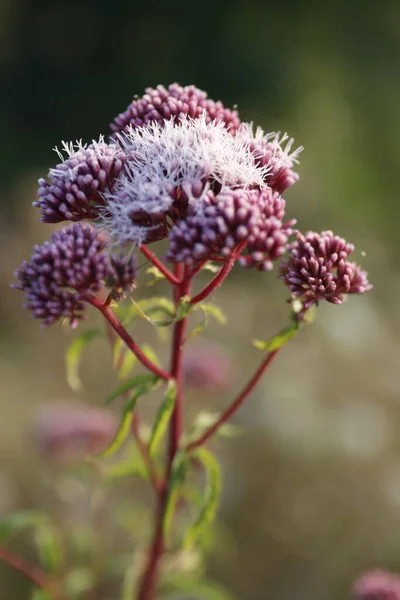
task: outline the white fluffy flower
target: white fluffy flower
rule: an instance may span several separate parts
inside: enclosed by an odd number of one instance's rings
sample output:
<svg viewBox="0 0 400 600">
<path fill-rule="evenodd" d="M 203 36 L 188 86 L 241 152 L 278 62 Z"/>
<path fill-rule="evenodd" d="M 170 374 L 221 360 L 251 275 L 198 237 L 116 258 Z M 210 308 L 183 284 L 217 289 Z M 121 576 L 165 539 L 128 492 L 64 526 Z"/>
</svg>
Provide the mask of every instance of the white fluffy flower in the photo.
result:
<svg viewBox="0 0 400 600">
<path fill-rule="evenodd" d="M 126 133 L 119 134 L 117 141 L 127 158 L 124 169 L 112 191 L 104 193 L 104 206 L 101 212 L 101 224 L 107 228 L 112 238 L 119 244 L 132 242 L 138 244 L 159 238 L 160 222 L 164 218 L 164 230 L 168 230 L 169 222 L 181 217 L 189 204 L 200 207 L 209 189 L 226 187 L 232 189 L 264 188 L 268 186 L 269 163 L 260 165 L 254 153 L 254 146 L 261 140 L 275 143 L 282 153 L 276 134 L 265 135 L 259 128 L 254 134 L 251 124 L 242 125 L 233 136 L 222 122 L 207 122 L 204 115 L 196 119 L 182 118 L 178 124 L 171 120 L 162 123 L 154 122 L 142 127 L 132 128 Z M 283 152 L 287 157 L 291 144 L 291 140 Z"/>
</svg>

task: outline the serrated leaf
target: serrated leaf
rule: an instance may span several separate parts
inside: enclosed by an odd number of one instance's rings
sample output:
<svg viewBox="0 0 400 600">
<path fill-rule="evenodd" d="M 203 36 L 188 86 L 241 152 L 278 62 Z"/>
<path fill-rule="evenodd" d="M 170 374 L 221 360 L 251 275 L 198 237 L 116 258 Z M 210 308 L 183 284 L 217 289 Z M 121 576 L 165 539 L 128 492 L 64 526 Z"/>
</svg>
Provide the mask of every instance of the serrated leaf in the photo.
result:
<svg viewBox="0 0 400 600">
<path fill-rule="evenodd" d="M 3 542 L 12 535 L 26 528 L 34 528 L 42 525 L 48 522 L 48 516 L 37 511 L 20 511 L 22 512 L 15 513 L 5 518 L 0 521 L 0 542 Z"/>
<path fill-rule="evenodd" d="M 175 381 L 172 380 L 168 381 L 164 398 L 157 412 L 154 425 L 151 433 L 149 445 L 149 452 L 151 457 L 155 456 L 157 452 L 159 444 L 165 432 L 171 417 L 175 405 L 177 389 Z"/>
<path fill-rule="evenodd" d="M 194 524 L 188 530 L 184 542 L 184 548 L 190 548 L 200 536 L 205 528 L 212 522 L 215 517 L 217 510 L 221 492 L 221 477 L 219 464 L 213 455 L 209 451 L 204 448 L 200 448 L 193 454 L 204 466 L 206 473 L 206 482 L 203 503 L 198 517 Z"/>
<path fill-rule="evenodd" d="M 117 398 L 121 396 L 135 388 L 142 388 L 142 386 L 148 387 L 147 392 L 158 383 L 159 379 L 156 375 L 152 374 L 139 374 L 119 384 L 115 390 L 109 395 L 105 401 L 105 404 L 108 405 Z"/>
<path fill-rule="evenodd" d="M 35 544 L 38 550 L 40 561 L 45 570 L 49 572 L 54 573 L 58 571 L 63 563 L 63 550 L 60 532 L 51 523 L 46 523 L 36 528 L 34 535 Z"/>
<path fill-rule="evenodd" d="M 259 349 L 264 350 L 269 352 L 276 351 L 289 341 L 296 333 L 299 328 L 299 323 L 293 320 L 288 326 L 284 328 L 276 335 L 272 338 L 266 341 L 255 340 L 253 343 Z"/>
<path fill-rule="evenodd" d="M 169 534 L 173 519 L 175 507 L 181 491 L 181 489 L 185 481 L 187 466 L 187 455 L 183 452 L 178 452 L 175 457 L 173 462 L 171 475 L 168 487 L 166 507 L 163 519 L 163 534 L 165 539 L 168 540 Z"/>
<path fill-rule="evenodd" d="M 103 333 L 101 329 L 93 329 L 85 332 L 75 339 L 73 341 L 68 348 L 65 355 L 66 375 L 68 384 L 73 391 L 79 392 L 83 389 L 83 385 L 79 375 L 79 367 L 83 351 L 93 340 Z"/>
</svg>

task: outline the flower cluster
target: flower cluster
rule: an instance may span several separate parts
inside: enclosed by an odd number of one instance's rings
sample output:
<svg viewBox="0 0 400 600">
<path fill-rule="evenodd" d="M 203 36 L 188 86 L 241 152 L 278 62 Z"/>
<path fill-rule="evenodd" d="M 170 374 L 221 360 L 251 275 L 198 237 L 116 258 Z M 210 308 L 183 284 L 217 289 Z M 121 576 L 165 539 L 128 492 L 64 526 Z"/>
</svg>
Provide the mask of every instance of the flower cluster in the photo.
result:
<svg viewBox="0 0 400 600">
<path fill-rule="evenodd" d="M 400 600 L 400 576 L 397 574 L 382 570 L 377 569 L 366 573 L 357 579 L 353 586 L 353 598 L 356 600 Z"/>
<path fill-rule="evenodd" d="M 49 170 L 49 182 L 44 179 L 39 179 L 38 200 L 32 204 L 40 209 L 41 221 L 48 223 L 55 223 L 67 220 L 72 221 L 79 221 L 86 218 L 95 218 L 97 214 L 97 207 L 103 203 L 101 194 L 106 188 L 110 189 L 121 171 L 126 157 L 116 144 L 106 144 L 101 137 L 99 142 L 93 142 L 88 148 L 80 143 L 74 144 L 63 144 L 63 149 L 69 157 L 64 161 L 62 153 L 57 151 L 63 162 Z"/>
<path fill-rule="evenodd" d="M 87 454 L 95 454 L 100 452 L 112 441 L 117 429 L 117 421 L 114 415 L 102 409 L 68 402 L 57 402 L 46 404 L 40 407 L 32 427 L 33 436 L 39 448 L 44 455 L 51 460 L 66 462 L 82 457 Z"/>
<path fill-rule="evenodd" d="M 136 271 L 134 259 L 126 260 L 124 264 L 119 257 L 109 257 L 104 251 L 106 244 L 91 227 L 76 224 L 52 234 L 51 239 L 40 246 L 36 246 L 29 262 L 25 261 L 16 273 L 17 282 L 13 286 L 25 292 L 26 307 L 47 326 L 62 317 L 67 318 L 73 327 L 82 318 L 85 305 L 85 293 L 98 291 L 104 282 L 121 290 L 128 290 L 132 288 Z"/>
<path fill-rule="evenodd" d="M 265 134 L 262 129 L 241 122 L 237 113 L 208 98 L 206 93 L 194 87 L 173 84 L 166 88 L 147 89 L 143 97 L 134 99 L 125 112 L 119 115 L 111 126 L 113 133 L 108 144 L 103 137 L 89 145 L 62 143 L 68 157 L 49 171 L 48 179 L 39 179 L 38 200 L 33 204 L 40 209 L 41 221 L 49 223 L 87 219 L 97 228 L 98 236 L 90 229 L 72 228 L 56 233 L 50 242 L 36 248 L 31 260 L 17 272 L 17 287 L 25 291 L 28 306 L 46 325 L 65 315 L 73 325 L 81 316 L 84 305 L 83 291 L 96 291 L 104 283 L 112 288 L 114 300 L 134 288 L 136 266 L 131 257 L 133 247 L 164 240 L 168 242 L 165 261 L 185 264 L 195 269 L 209 259 L 218 261 L 237 260 L 240 265 L 266 271 L 271 270 L 275 261 L 289 250 L 289 257 L 281 268 L 281 276 L 293 295 L 302 299 L 305 309 L 323 298 L 333 303 L 341 303 L 345 294 L 366 292 L 369 288 L 366 273 L 347 259 L 354 247 L 330 233 L 298 235 L 295 242 L 290 242 L 296 220 L 285 218 L 286 203 L 281 195 L 299 179 L 295 169 L 301 147 L 292 152 L 293 140 L 286 135 Z M 118 249 L 111 257 L 104 252 L 106 241 Z"/>
<path fill-rule="evenodd" d="M 368 282 L 366 272 L 361 270 L 356 264 L 347 260 L 354 249 L 353 245 L 329 231 L 319 233 L 309 232 L 304 235 L 298 232 L 296 241 L 288 246 L 289 258 L 281 267 L 281 276 L 293 296 L 301 298 L 306 309 L 313 303 L 317 304 L 322 299 L 335 304 L 341 304 L 346 294 L 363 293 L 369 290 L 371 286 Z"/>
<path fill-rule="evenodd" d="M 166 120 L 175 123 L 186 116 L 194 119 L 205 113 L 207 122 L 218 121 L 223 122 L 226 128 L 233 132 L 239 128 L 240 121 L 236 110 L 227 109 L 220 101 L 216 102 L 208 98 L 206 93 L 192 85 L 183 87 L 175 82 L 166 88 L 160 84 L 157 88 L 147 88 L 143 97 L 134 99 L 124 112 L 117 116 L 111 126 L 112 131 L 116 133 L 128 132 L 130 127 L 137 128 L 155 122 L 163 125 Z"/>
</svg>

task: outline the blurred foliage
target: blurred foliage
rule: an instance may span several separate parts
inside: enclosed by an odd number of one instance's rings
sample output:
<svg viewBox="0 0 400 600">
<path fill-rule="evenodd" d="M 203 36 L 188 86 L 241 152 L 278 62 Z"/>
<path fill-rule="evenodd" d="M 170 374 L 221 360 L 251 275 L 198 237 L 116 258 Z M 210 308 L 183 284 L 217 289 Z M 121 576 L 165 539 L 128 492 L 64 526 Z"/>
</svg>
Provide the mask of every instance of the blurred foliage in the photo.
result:
<svg viewBox="0 0 400 600">
<path fill-rule="evenodd" d="M 0 257 L 0 276 L 5 287 L 0 299 L 1 333 L 0 515 L 18 507 L 45 509 L 53 494 L 27 431 L 37 406 L 45 400 L 72 397 L 64 378 L 63 351 L 73 337 L 57 327 L 43 333 L 20 307 L 21 297 L 8 287 L 14 270 L 51 228 L 40 228 L 32 205 L 37 180 L 57 161 L 51 149 L 63 140 L 90 139 L 107 132 L 107 125 L 144 87 L 175 81 L 199 86 L 227 105 L 238 104 L 242 117 L 271 130 L 287 130 L 305 150 L 301 157 L 300 181 L 287 195 L 289 213 L 298 215 L 301 228 L 330 228 L 350 239 L 366 257 L 356 257 L 369 271 L 376 290 L 368 298 L 356 299 L 344 307 L 321 307 L 315 324 L 299 334 L 284 351 L 264 383 L 238 417 L 246 434 L 223 443 L 224 485 L 222 516 L 229 529 L 222 536 L 225 552 L 220 552 L 216 541 L 209 562 L 209 572 L 244 600 L 329 599 L 346 598 L 353 578 L 371 565 L 400 570 L 400 430 L 399 385 L 400 320 L 398 314 L 399 270 L 397 165 L 400 158 L 400 77 L 400 3 L 396 0 L 320 3 L 311 1 L 185 2 L 76 0 L 66 3 L 37 0 L 1 0 L 0 5 L 0 124 L 3 146 L 0 168 L 0 233 L 4 249 Z M 237 361 L 237 372 L 231 393 L 259 359 L 259 352 L 248 345 L 249 337 L 267 339 L 286 321 L 285 293 L 275 278 L 237 270 L 216 296 L 228 317 L 228 328 L 213 327 L 211 336 L 227 345 Z M 85 400 L 100 406 L 106 390 L 112 391 L 112 373 L 107 348 L 100 344 L 84 358 Z M 25 582 L 0 564 L 1 598 L 27 599 Z M 212 411 L 225 405 L 230 392 L 216 396 L 190 393 L 189 414 L 195 405 Z M 81 586 L 86 573 L 76 573 L 69 585 Z M 115 548 L 114 534 L 107 534 L 106 548 Z M 138 323 L 140 335 L 147 335 L 146 323 Z M 87 497 L 79 501 L 85 519 Z M 76 533 L 85 545 L 83 528 Z"/>
</svg>

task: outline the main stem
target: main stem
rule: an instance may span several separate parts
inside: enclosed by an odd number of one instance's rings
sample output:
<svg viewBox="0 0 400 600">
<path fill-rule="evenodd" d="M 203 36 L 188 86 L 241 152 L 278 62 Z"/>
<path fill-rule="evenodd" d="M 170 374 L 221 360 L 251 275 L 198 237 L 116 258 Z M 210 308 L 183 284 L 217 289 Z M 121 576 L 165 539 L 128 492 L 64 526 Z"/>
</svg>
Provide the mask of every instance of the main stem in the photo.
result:
<svg viewBox="0 0 400 600">
<path fill-rule="evenodd" d="M 168 488 L 173 462 L 177 452 L 182 434 L 183 412 L 182 367 L 182 351 L 184 338 L 187 325 L 187 317 L 175 323 L 173 333 L 170 377 L 175 380 L 177 392 L 174 409 L 171 419 L 169 433 L 169 444 L 165 478 L 159 488 L 155 530 L 152 544 L 149 554 L 147 563 L 136 600 L 153 600 L 155 591 L 160 559 L 164 550 L 163 524 L 168 496 Z M 189 294 L 191 278 L 188 272 L 182 274 L 181 266 L 177 265 L 175 272 L 177 278 L 182 275 L 180 283 L 174 288 L 174 300 L 177 307 L 181 298 Z"/>
</svg>

